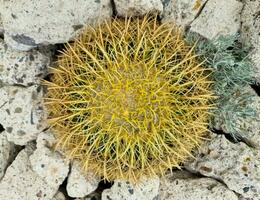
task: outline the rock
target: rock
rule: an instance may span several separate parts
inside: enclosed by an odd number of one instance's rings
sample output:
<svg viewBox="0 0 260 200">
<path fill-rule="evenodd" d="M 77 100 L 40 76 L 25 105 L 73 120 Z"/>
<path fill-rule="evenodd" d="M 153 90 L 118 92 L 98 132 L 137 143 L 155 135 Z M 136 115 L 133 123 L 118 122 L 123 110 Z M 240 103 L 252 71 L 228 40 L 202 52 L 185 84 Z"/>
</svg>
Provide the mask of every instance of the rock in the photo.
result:
<svg viewBox="0 0 260 200">
<path fill-rule="evenodd" d="M 52 200 L 66 200 L 66 199 L 63 193 L 62 192 L 58 192 L 53 198 Z"/>
<path fill-rule="evenodd" d="M 50 62 L 49 56 L 41 52 L 36 50 L 32 50 L 27 52 L 16 51 L 7 46 L 4 41 L 0 39 L 0 55 L 1 58 L 0 63 L 0 79 L 3 83 L 11 85 L 17 84 L 26 86 L 35 84 L 39 84 L 42 78 L 46 75 L 47 71 L 47 67 Z"/>
<path fill-rule="evenodd" d="M 260 183 L 259 179 L 260 175 L 260 153 L 258 149 L 254 149 L 249 147 L 243 143 L 232 143 L 227 140 L 224 135 L 216 135 L 209 141 L 202 146 L 196 156 L 196 158 L 189 163 L 186 163 L 185 168 L 193 172 L 199 173 L 203 175 L 208 177 L 212 177 L 222 182 L 231 190 L 239 194 L 245 198 L 251 198 L 251 200 L 260 200 Z"/>
<path fill-rule="evenodd" d="M 94 174 L 90 172 L 85 174 L 82 172 L 80 167 L 78 163 L 74 162 L 72 165 L 70 174 L 69 174 L 66 188 L 69 196 L 72 197 L 83 197 L 87 195 L 96 190 L 100 181 L 100 178 L 95 176 Z"/>
<path fill-rule="evenodd" d="M 51 0 L 47 1 L 43 0 L 10 0 L 8 1 L 3 1 L 3 6 L 2 17 L 5 33 L 5 40 L 8 45 L 15 49 L 22 50 L 28 50 L 39 45 L 53 44 L 60 43 L 64 43 L 70 40 L 78 34 L 85 26 L 92 25 L 98 21 L 111 17 L 112 11 L 109 0 L 95 0 L 90 2 L 83 0 L 59 1 Z"/>
<path fill-rule="evenodd" d="M 245 0 L 245 4 L 241 14 L 241 23 L 242 21 L 241 30 L 241 37 L 245 44 L 247 44 L 249 43 L 254 46 L 254 47 L 259 49 L 260 47 L 260 19 L 259 15 L 260 7 L 260 1 Z"/>
<path fill-rule="evenodd" d="M 156 178 L 149 178 L 151 179 L 146 178 L 142 180 L 141 181 L 141 182 L 135 185 L 131 184 L 131 183 L 119 180 L 115 180 L 113 186 L 109 189 L 104 190 L 102 194 L 102 200 L 112 200 L 110 199 L 117 200 L 136 200 L 138 199 L 153 200 L 158 198 L 159 182 L 160 182 L 158 177 L 154 177 Z"/>
<path fill-rule="evenodd" d="M 191 175 L 183 177 L 176 177 L 174 172 L 171 176 L 170 174 L 160 181 L 160 189 L 159 191 L 158 200 L 207 200 L 211 199 L 218 200 L 239 200 L 235 193 L 227 188 L 222 184 L 215 180 L 210 178 L 198 178 Z M 183 173 L 182 171 L 176 173 Z"/>
<path fill-rule="evenodd" d="M 212 39 L 220 35 L 232 35 L 237 33 L 240 27 L 240 14 L 243 7 L 242 3 L 236 0 L 228 0 L 230 1 L 222 0 L 209 0 L 200 14 L 191 24 L 191 31 L 198 33 L 203 36 L 209 39 Z"/>
<path fill-rule="evenodd" d="M 14 158 L 15 153 L 16 149 L 15 150 L 15 145 L 7 140 L 6 132 L 5 131 L 0 133 L 0 180 L 1 180 L 4 174 L 7 167 L 12 161 Z"/>
<path fill-rule="evenodd" d="M 163 5 L 161 1 L 159 0 L 116 0 L 114 1 L 118 17 L 119 16 L 140 16 L 144 15 L 148 13 L 161 13 L 163 10 Z"/>
<path fill-rule="evenodd" d="M 29 158 L 32 152 L 30 149 L 23 149 L 17 156 L 13 163 L 7 168 L 6 173 L 0 183 L 0 199 L 27 200 L 52 200 L 57 191 L 58 187 L 54 187 L 49 185 L 40 177 L 32 170 Z"/>
<path fill-rule="evenodd" d="M 203 6 L 206 2 L 208 0 L 168 0 L 170 1 L 165 1 L 163 14 L 162 17 L 162 22 L 171 22 L 177 24 L 178 26 L 185 27 L 189 26 L 199 13 Z"/>
<path fill-rule="evenodd" d="M 3 23 L 1 17 L 1 12 L 0 15 L 0 34 L 1 36 L 4 32 Z"/>
<path fill-rule="evenodd" d="M 248 143 L 257 148 L 260 148 L 260 98 L 257 96 L 255 96 L 249 106 L 255 111 L 255 116 L 241 117 L 237 119 L 237 121 L 238 127 L 240 131 L 240 135 L 241 135 L 245 138 Z"/>
<path fill-rule="evenodd" d="M 41 86 L 34 85 L 30 87 L 8 86 L 0 87 L 0 121 L 7 133 L 7 137 L 8 141 L 13 142 L 18 145 L 24 145 L 28 142 L 36 139 L 38 134 L 44 130 L 47 126 L 45 121 L 46 117 L 46 114 L 43 108 L 42 102 L 42 98 L 43 92 Z"/>
<path fill-rule="evenodd" d="M 30 161 L 32 166 L 32 168 L 36 174 L 40 177 L 49 185 L 55 188 L 62 184 L 65 179 L 66 178 L 69 171 L 69 162 L 64 159 L 58 152 L 53 151 L 46 146 L 40 148 L 37 147 L 37 148 L 30 157 Z M 37 139 L 38 143 L 39 139 Z M 45 133 L 40 133 L 43 134 Z"/>
</svg>

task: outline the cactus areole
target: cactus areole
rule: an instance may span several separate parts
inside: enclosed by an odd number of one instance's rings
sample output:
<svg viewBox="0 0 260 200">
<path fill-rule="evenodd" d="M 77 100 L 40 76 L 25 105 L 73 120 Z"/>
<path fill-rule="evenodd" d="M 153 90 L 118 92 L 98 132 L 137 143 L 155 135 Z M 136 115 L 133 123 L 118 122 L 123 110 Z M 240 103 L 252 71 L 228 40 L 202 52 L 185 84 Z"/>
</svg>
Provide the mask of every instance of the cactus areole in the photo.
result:
<svg viewBox="0 0 260 200">
<path fill-rule="evenodd" d="M 48 92 L 45 101 L 49 115 L 49 122 L 53 131 L 57 138 L 57 148 L 63 149 L 68 157 L 80 161 L 83 169 L 91 171 L 107 180 L 120 179 L 132 181 L 137 181 L 143 176 L 163 175 L 168 168 L 178 167 L 187 157 L 192 155 L 192 150 L 202 142 L 207 131 L 208 118 L 212 107 L 211 102 L 213 95 L 211 88 L 210 72 L 193 52 L 194 46 L 190 46 L 185 43 L 182 33 L 177 27 L 167 24 L 161 24 L 153 17 L 138 18 L 114 19 L 103 23 L 93 28 L 88 28 L 72 43 L 66 45 L 66 49 L 59 56 L 55 67 L 50 68 L 50 80 L 45 83 L 48 87 Z"/>
</svg>

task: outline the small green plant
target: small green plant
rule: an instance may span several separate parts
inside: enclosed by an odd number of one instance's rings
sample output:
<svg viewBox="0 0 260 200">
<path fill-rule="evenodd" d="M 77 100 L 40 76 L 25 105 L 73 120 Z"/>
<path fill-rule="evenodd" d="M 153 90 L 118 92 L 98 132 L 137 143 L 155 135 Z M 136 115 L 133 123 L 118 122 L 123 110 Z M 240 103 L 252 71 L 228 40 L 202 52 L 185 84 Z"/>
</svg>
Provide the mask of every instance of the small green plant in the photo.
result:
<svg viewBox="0 0 260 200">
<path fill-rule="evenodd" d="M 147 17 L 141 18 L 114 19 L 106 22 L 94 28 L 88 28 L 75 42 L 68 44 L 58 59 L 56 67 L 50 68 L 51 81 L 45 83 L 48 87 L 48 92 L 45 103 L 49 112 L 49 122 L 58 140 L 57 147 L 66 150 L 69 157 L 80 161 L 85 170 L 90 170 L 106 179 L 111 180 L 119 178 L 137 182 L 141 176 L 153 176 L 157 174 L 163 175 L 167 169 L 175 167 L 179 168 L 181 164 L 188 156 L 192 156 L 192 150 L 199 145 L 205 139 L 210 111 L 213 107 L 211 101 L 213 94 L 211 88 L 212 82 L 209 78 L 212 72 L 204 66 L 205 62 L 199 62 L 193 51 L 195 46 L 186 44 L 181 31 L 178 28 L 158 23 L 155 17 Z"/>
<path fill-rule="evenodd" d="M 200 57 L 202 59 L 206 61 L 206 66 L 214 70 L 211 77 L 214 82 L 213 88 L 214 92 L 218 97 L 215 101 L 217 109 L 214 109 L 214 114 L 211 121 L 211 128 L 216 127 L 223 129 L 223 131 L 230 134 L 235 141 L 240 138 L 246 135 L 241 135 L 239 126 L 237 122 L 239 118 L 251 117 L 255 115 L 255 111 L 249 106 L 253 102 L 254 96 L 248 92 L 244 91 L 245 87 L 254 84 L 254 71 L 250 60 L 248 56 L 249 49 L 243 46 L 239 41 L 239 35 L 227 36 L 222 36 L 210 41 L 207 40 L 194 33 L 190 33 L 186 35 L 186 41 L 190 44 L 197 42 L 195 49 L 195 51 Z"/>
</svg>

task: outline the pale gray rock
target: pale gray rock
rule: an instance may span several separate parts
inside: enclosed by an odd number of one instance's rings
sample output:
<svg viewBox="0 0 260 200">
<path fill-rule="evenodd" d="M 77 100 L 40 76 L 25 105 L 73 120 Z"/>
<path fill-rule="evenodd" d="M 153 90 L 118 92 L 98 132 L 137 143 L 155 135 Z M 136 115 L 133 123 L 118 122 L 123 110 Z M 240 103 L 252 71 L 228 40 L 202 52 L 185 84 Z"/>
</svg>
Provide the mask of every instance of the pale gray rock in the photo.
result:
<svg viewBox="0 0 260 200">
<path fill-rule="evenodd" d="M 197 153 L 196 158 L 189 163 L 186 163 L 186 169 L 203 175 L 208 177 L 212 177 L 224 183 L 231 190 L 239 194 L 245 198 L 250 198 L 253 200 L 260 200 L 260 180 L 259 182 L 260 175 L 260 153 L 258 149 L 254 149 L 249 147 L 243 143 L 238 143 L 234 144 L 227 140 L 224 135 L 219 135 L 217 136 L 212 136 L 212 139 L 204 144 Z"/>
<path fill-rule="evenodd" d="M 173 23 L 179 26 L 184 28 L 190 25 L 197 16 L 205 3 L 206 3 L 207 0 L 168 0 L 170 1 L 165 1 L 164 5 L 164 9 L 162 17 L 162 22 Z"/>
<path fill-rule="evenodd" d="M 46 75 L 47 71 L 47 67 L 50 62 L 50 56 L 42 52 L 35 50 L 33 50 L 26 52 L 17 51 L 12 49 L 5 44 L 3 40 L 0 39 L 0 59 L 1 57 L 0 64 L 0 79 L 3 83 L 11 85 L 17 84 L 26 86 L 35 84 L 39 84 L 42 78 Z"/>
<path fill-rule="evenodd" d="M 84 197 L 96 190 L 100 181 L 100 178 L 96 176 L 92 173 L 91 172 L 85 173 L 83 173 L 79 165 L 79 163 L 75 162 L 73 162 L 70 174 L 69 174 L 66 188 L 69 196 L 72 197 Z"/>
<path fill-rule="evenodd" d="M 30 157 L 30 161 L 33 169 L 39 177 L 40 177 L 49 185 L 56 188 L 60 185 L 61 185 L 67 176 L 69 171 L 69 163 L 68 161 L 64 159 L 60 153 L 50 149 L 46 146 L 43 146 L 37 145 L 37 148 Z M 41 137 L 37 139 L 37 143 L 41 143 L 42 141 L 42 135 Z M 41 135 L 45 134 L 46 133 L 41 133 Z"/>
<path fill-rule="evenodd" d="M 28 142 L 36 139 L 38 134 L 44 130 L 47 126 L 46 120 L 46 113 L 43 106 L 43 101 L 42 97 L 43 93 L 41 86 L 34 85 L 30 87 L 8 86 L 0 87 L 0 121 L 7 133 L 7 137 L 8 141 L 13 142 L 18 145 L 24 145 Z"/>
<path fill-rule="evenodd" d="M 31 164 L 28 157 L 32 154 L 32 150 L 26 148 L 19 153 L 13 163 L 8 167 L 4 176 L 0 183 L 0 199 L 3 200 L 9 199 L 16 200 L 51 200 L 57 192 L 58 188 L 49 185 L 31 169 Z"/>
<path fill-rule="evenodd" d="M 207 200 L 211 199 L 218 200 L 238 200 L 237 195 L 232 191 L 227 188 L 222 184 L 215 180 L 210 178 L 198 178 L 191 175 L 186 174 L 182 177 L 181 173 L 186 173 L 184 170 L 179 172 L 175 172 L 166 176 L 166 177 L 160 180 L 160 187 L 159 191 L 158 200 Z"/>
<path fill-rule="evenodd" d="M 114 1 L 118 17 L 119 16 L 140 16 L 144 15 L 148 13 L 161 13 L 163 10 L 163 5 L 161 1 L 162 0 L 116 0 Z"/>
<path fill-rule="evenodd" d="M 258 49 L 260 49 L 260 13 L 259 15 L 260 9 L 260 1 L 256 0 L 254 1 L 250 0 L 246 0 L 243 2 L 245 2 L 241 15 L 241 20 L 242 24 L 241 29 L 241 37 L 243 41 L 247 44 L 249 43 L 253 46 Z"/>
<path fill-rule="evenodd" d="M 153 200 L 157 198 L 158 198 L 158 194 L 160 181 L 158 177 L 154 177 L 156 178 L 145 178 L 140 182 L 136 184 L 132 184 L 128 182 L 120 180 L 115 180 L 113 186 L 109 189 L 104 190 L 102 194 L 102 200 L 112 200 L 110 199 L 117 200 Z"/>
<path fill-rule="evenodd" d="M 209 39 L 212 39 L 221 35 L 232 35 L 237 33 L 240 27 L 240 14 L 243 7 L 242 3 L 236 0 L 209 0 L 200 14 L 191 24 L 191 31 L 198 33 L 203 36 Z"/>
<path fill-rule="evenodd" d="M 97 0 L 89 1 L 81 0 L 59 1 L 51 0 L 47 1 L 43 0 L 11 0 L 7 1 L 3 1 L 1 6 L 3 7 L 2 16 L 5 34 L 5 40 L 8 45 L 15 49 L 22 50 L 28 50 L 39 45 L 53 44 L 60 43 L 64 43 L 75 37 L 85 26 L 94 24 L 111 16 L 112 10 L 109 0 Z"/>
<path fill-rule="evenodd" d="M 7 140 L 6 132 L 4 131 L 0 133 L 0 180 L 1 180 L 3 176 L 8 165 L 14 159 L 15 145 Z"/>
<path fill-rule="evenodd" d="M 0 35 L 4 33 L 3 23 L 1 17 L 1 12 L 0 14 Z M 1 2 L 0 1 L 0 3 L 1 3 Z"/>
<path fill-rule="evenodd" d="M 54 197 L 52 200 L 66 200 L 66 199 L 64 195 L 62 192 L 58 192 Z"/>
</svg>

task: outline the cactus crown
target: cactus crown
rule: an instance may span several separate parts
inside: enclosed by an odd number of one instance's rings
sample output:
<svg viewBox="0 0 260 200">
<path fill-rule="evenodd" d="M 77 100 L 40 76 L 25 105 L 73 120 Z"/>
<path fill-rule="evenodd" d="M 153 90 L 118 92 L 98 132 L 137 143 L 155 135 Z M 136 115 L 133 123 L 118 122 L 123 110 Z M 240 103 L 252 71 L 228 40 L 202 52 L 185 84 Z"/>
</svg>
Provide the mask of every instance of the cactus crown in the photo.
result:
<svg viewBox="0 0 260 200">
<path fill-rule="evenodd" d="M 212 107 L 210 100 L 213 96 L 211 90 L 210 71 L 203 67 L 203 63 L 197 61 L 197 55 L 193 54 L 193 47 L 186 44 L 183 38 L 182 33 L 178 28 L 158 23 L 155 17 L 147 17 L 141 18 L 114 19 L 103 23 L 94 28 L 88 28 L 75 42 L 68 44 L 58 59 L 56 67 L 50 69 L 51 81 L 45 83 L 48 87 L 48 94 L 45 102 L 49 112 L 49 121 L 58 140 L 57 147 L 68 151 L 67 155 L 72 158 L 77 159 L 81 162 L 84 169 L 89 170 L 109 180 L 120 178 L 136 182 L 142 176 L 151 176 L 164 173 L 168 168 L 178 167 L 191 152 L 193 148 L 200 144 L 207 129 L 209 111 Z"/>
</svg>

